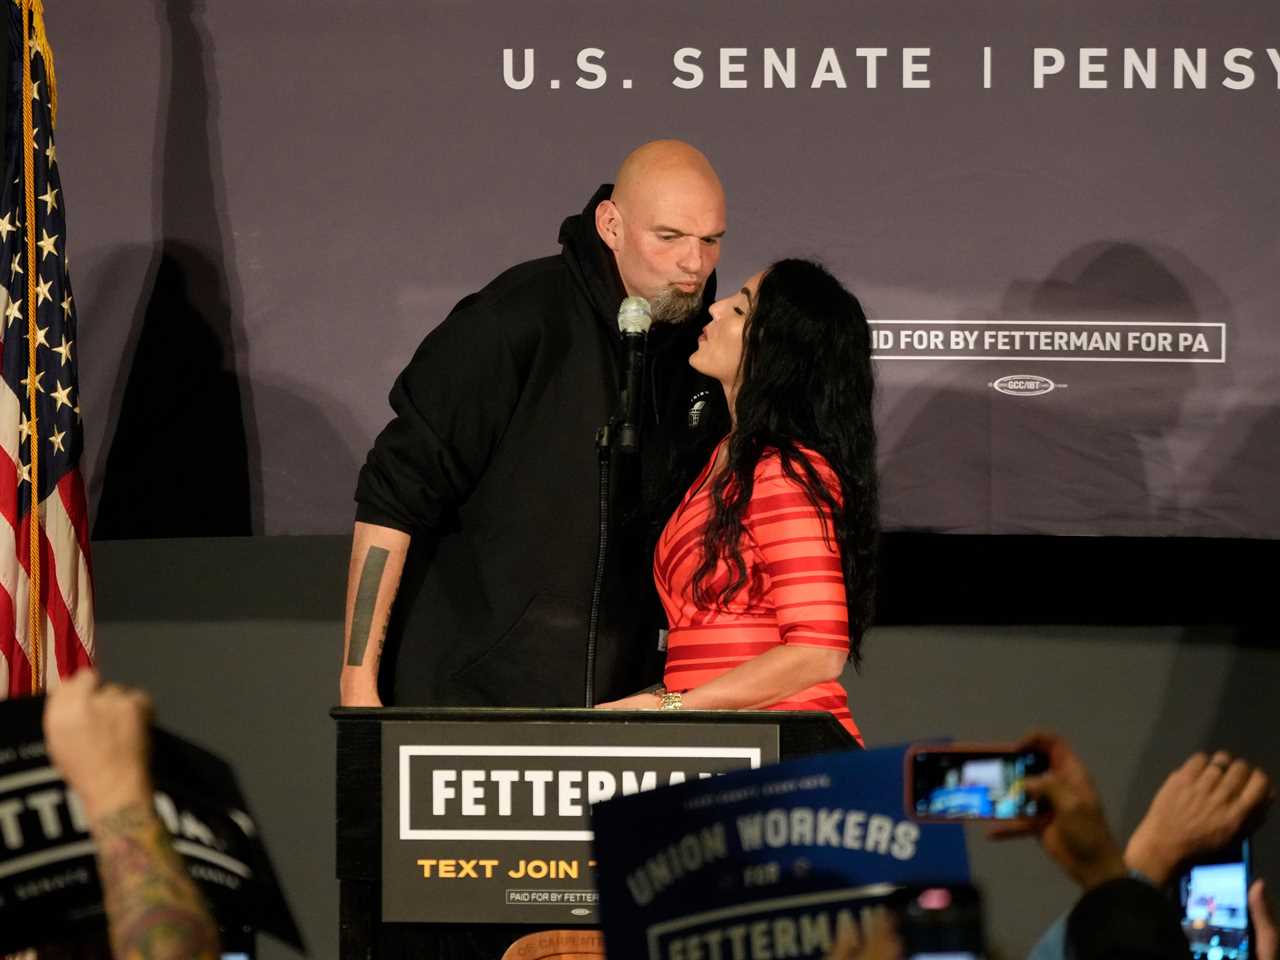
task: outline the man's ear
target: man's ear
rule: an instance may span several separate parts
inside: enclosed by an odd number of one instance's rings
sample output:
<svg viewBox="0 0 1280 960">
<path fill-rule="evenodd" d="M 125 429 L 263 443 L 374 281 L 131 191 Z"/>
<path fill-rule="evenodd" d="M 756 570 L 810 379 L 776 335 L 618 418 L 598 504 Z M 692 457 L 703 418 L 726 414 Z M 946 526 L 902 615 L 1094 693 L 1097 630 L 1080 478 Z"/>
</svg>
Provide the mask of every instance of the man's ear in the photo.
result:
<svg viewBox="0 0 1280 960">
<path fill-rule="evenodd" d="M 620 212 L 616 205 L 610 200 L 606 199 L 600 202 L 595 211 L 595 222 L 598 234 L 610 250 L 617 252 L 621 244 L 622 225 Z"/>
</svg>

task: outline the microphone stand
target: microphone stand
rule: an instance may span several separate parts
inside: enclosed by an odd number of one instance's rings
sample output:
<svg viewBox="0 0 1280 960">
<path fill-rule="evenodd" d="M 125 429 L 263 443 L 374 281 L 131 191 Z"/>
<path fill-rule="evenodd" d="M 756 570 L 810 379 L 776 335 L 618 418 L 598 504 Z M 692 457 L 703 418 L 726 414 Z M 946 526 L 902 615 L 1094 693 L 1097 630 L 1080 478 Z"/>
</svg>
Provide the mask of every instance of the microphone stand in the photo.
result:
<svg viewBox="0 0 1280 960">
<path fill-rule="evenodd" d="M 596 654 L 606 565 L 609 527 L 609 502 L 613 437 L 617 432 L 620 419 L 616 414 L 608 423 L 597 431 L 595 439 L 598 472 L 598 516 L 599 520 L 596 562 L 592 588 L 586 647 L 585 692 L 584 707 L 594 707 Z"/>
<path fill-rule="evenodd" d="M 586 645 L 585 682 L 585 707 L 595 706 L 595 669 L 607 557 L 609 529 L 609 508 L 613 443 L 625 454 L 635 455 L 638 451 L 640 427 L 644 414 L 639 400 L 642 394 L 645 363 L 646 334 L 650 320 L 648 303 L 638 298 L 627 298 L 620 309 L 619 323 L 621 327 L 624 312 L 638 300 L 645 322 L 638 334 L 628 326 L 623 328 L 625 367 L 618 405 L 608 424 L 598 430 L 595 438 L 598 470 L 598 540 Z"/>
</svg>

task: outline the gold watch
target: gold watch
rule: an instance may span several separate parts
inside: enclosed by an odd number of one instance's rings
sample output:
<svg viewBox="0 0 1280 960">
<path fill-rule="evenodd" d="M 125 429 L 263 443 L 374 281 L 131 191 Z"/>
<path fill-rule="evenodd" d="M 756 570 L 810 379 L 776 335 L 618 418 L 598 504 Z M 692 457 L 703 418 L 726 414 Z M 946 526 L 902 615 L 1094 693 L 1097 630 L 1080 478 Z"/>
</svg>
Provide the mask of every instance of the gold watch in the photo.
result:
<svg viewBox="0 0 1280 960">
<path fill-rule="evenodd" d="M 679 710 L 683 709 L 683 693 L 675 691 L 665 691 L 661 697 L 659 709 L 664 711 L 673 710 Z"/>
</svg>

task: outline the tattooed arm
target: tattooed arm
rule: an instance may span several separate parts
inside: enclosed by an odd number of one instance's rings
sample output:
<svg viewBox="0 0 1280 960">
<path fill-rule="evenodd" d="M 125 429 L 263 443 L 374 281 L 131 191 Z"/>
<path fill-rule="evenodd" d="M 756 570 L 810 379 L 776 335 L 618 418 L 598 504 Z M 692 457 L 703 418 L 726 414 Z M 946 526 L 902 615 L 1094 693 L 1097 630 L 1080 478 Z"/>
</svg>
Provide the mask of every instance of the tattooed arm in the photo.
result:
<svg viewBox="0 0 1280 960">
<path fill-rule="evenodd" d="M 97 855 L 114 958 L 118 960 L 216 960 L 220 955 L 217 931 L 164 826 L 159 821 L 149 798 L 91 820 L 91 832 L 97 844 Z"/>
<path fill-rule="evenodd" d="M 355 527 L 349 573 L 346 606 L 343 665 L 340 680 L 340 703 L 344 706 L 382 706 L 377 689 L 378 668 L 391 609 L 399 584 L 410 542 L 409 535 L 398 530 L 357 521 Z"/>
<path fill-rule="evenodd" d="M 159 960 L 163 958 L 217 958 L 220 954 L 216 927 L 152 806 L 152 786 L 148 769 L 150 700 L 143 692 L 109 684 L 99 686 L 97 674 L 84 669 L 49 695 L 44 712 L 44 726 L 49 756 L 83 804 L 96 850 L 114 958 L 118 960 Z"/>
</svg>

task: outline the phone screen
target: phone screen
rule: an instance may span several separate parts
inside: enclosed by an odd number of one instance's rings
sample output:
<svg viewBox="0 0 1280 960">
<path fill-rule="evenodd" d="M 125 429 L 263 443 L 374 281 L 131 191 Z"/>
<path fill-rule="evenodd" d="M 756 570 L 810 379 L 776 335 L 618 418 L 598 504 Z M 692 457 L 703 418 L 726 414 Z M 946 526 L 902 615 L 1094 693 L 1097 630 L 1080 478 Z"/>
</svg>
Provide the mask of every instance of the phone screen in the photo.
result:
<svg viewBox="0 0 1280 960">
<path fill-rule="evenodd" d="M 1195 863 L 1183 873 L 1179 881 L 1183 928 L 1191 947 L 1192 956 L 1215 960 L 1246 960 L 1249 956 L 1249 919 L 1247 905 L 1249 877 L 1249 856 L 1248 841 L 1234 846 L 1209 862 Z"/>
<path fill-rule="evenodd" d="M 1022 819 L 1035 817 L 1042 811 L 1041 804 L 1026 795 L 1024 788 L 1026 777 L 1047 771 L 1047 757 L 1038 751 L 1004 752 L 973 752 L 921 751 L 913 755 L 912 782 L 912 802 L 914 814 L 920 817 L 958 819 Z"/>
</svg>

